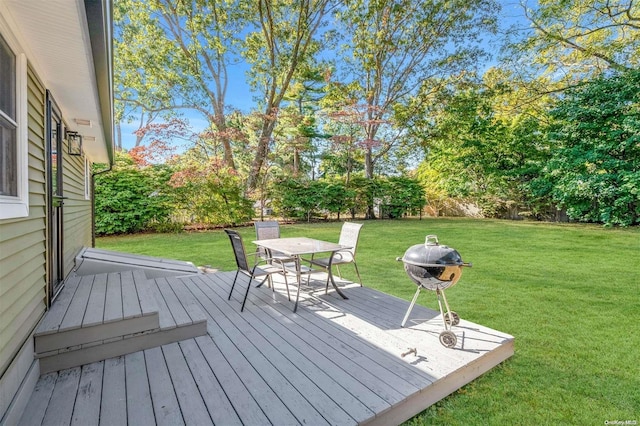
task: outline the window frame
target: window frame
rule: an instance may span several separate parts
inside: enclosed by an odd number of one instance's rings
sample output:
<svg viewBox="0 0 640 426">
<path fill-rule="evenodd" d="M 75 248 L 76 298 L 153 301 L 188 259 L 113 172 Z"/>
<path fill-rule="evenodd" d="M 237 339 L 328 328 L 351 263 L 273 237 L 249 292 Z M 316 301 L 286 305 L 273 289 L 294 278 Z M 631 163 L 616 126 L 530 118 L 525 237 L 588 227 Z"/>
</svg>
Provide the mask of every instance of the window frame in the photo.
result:
<svg viewBox="0 0 640 426">
<path fill-rule="evenodd" d="M 0 220 L 20 218 L 29 216 L 28 158 L 28 129 L 27 106 L 27 60 L 26 55 L 11 32 L 7 30 L 0 20 L 0 33 L 15 56 L 15 76 L 16 82 L 15 86 L 16 130 L 16 138 L 17 196 L 0 195 Z"/>
</svg>

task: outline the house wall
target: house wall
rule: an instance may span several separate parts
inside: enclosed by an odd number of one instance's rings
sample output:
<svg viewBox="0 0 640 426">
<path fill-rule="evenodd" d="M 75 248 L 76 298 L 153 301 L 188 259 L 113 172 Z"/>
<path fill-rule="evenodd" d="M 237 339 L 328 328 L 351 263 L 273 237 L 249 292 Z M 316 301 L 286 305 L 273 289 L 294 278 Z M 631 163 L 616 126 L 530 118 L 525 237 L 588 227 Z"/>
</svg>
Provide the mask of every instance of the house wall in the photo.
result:
<svg viewBox="0 0 640 426">
<path fill-rule="evenodd" d="M 24 218 L 0 220 L 0 393 L 0 420 L 34 361 L 31 337 L 33 331 L 46 309 L 46 192 L 45 169 L 45 119 L 44 115 L 45 89 L 34 73 L 33 69 L 29 66 L 27 83 L 28 121 L 29 216 Z"/>
<path fill-rule="evenodd" d="M 27 88 L 28 116 L 29 217 L 0 220 L 0 423 L 4 422 L 10 414 L 10 404 L 16 404 L 16 395 L 30 394 L 29 386 L 34 386 L 39 373 L 33 354 L 33 331 L 45 312 L 47 300 L 47 204 L 45 133 L 45 111 L 46 89 L 29 64 Z M 63 191 L 66 198 L 63 209 L 64 275 L 72 271 L 76 255 L 83 247 L 91 245 L 91 201 L 85 198 L 85 156 L 63 155 Z"/>
<path fill-rule="evenodd" d="M 85 198 L 85 157 L 67 155 L 63 157 L 63 193 L 67 198 L 64 203 L 64 223 L 63 228 L 64 248 L 64 272 L 66 276 L 75 266 L 75 258 L 82 248 L 86 246 L 90 247 L 92 243 L 91 232 L 92 228 L 91 217 L 91 201 Z"/>
</svg>

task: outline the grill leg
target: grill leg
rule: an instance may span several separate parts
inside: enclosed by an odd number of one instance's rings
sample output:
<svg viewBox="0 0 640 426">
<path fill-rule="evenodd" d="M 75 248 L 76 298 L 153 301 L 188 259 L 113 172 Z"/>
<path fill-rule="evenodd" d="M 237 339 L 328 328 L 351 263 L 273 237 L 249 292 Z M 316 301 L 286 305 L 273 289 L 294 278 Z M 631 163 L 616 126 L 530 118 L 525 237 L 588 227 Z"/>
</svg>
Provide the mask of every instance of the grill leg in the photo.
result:
<svg viewBox="0 0 640 426">
<path fill-rule="evenodd" d="M 442 291 L 438 288 L 436 291 L 438 303 L 445 330 L 449 330 L 449 327 L 445 319 L 444 313 L 440 296 L 442 295 L 445 300 L 445 304 L 447 305 L 447 309 L 448 309 L 448 305 L 446 301 L 446 297 L 444 296 L 444 292 Z"/>
<path fill-rule="evenodd" d="M 404 327 L 407 320 L 416 302 L 418 297 L 421 290 L 421 286 L 418 286 L 417 290 L 408 309 L 402 322 L 401 327 Z"/>
<path fill-rule="evenodd" d="M 446 298 L 444 290 L 441 292 L 445 304 L 447 315 L 448 313 L 450 320 L 452 317 L 451 311 Z"/>
</svg>

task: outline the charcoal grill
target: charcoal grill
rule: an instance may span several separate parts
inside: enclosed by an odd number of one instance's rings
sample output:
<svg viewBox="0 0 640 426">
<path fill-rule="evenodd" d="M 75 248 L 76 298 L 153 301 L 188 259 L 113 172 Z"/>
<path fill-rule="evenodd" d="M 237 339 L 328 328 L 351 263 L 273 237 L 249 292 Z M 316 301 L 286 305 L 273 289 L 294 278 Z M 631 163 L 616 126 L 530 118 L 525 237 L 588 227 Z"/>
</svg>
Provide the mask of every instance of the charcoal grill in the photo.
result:
<svg viewBox="0 0 640 426">
<path fill-rule="evenodd" d="M 457 336 L 451 331 L 451 327 L 459 324 L 460 318 L 456 312 L 450 310 L 444 291 L 457 283 L 461 276 L 463 267 L 472 267 L 471 263 L 465 263 L 457 251 L 447 246 L 440 245 L 436 235 L 427 235 L 424 244 L 414 245 L 407 249 L 402 258 L 396 259 L 403 262 L 405 271 L 414 283 L 418 286 L 415 294 L 402 322 L 401 326 L 404 327 L 422 289 L 436 292 L 437 299 L 445 330 L 440 333 L 439 338 L 442 345 L 448 348 L 454 348 L 457 342 Z M 442 300 L 446 308 L 446 313 L 443 309 Z"/>
</svg>

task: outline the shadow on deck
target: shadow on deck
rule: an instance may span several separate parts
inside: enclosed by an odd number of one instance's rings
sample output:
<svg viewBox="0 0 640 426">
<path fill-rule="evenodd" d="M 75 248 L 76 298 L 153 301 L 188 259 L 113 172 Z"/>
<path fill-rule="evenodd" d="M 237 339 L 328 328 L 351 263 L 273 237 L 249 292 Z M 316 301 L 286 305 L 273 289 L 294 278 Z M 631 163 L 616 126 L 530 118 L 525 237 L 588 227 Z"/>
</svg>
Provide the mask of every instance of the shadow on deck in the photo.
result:
<svg viewBox="0 0 640 426">
<path fill-rule="evenodd" d="M 244 313 L 239 313 L 242 291 L 247 283 L 245 278 L 229 302 L 227 298 L 235 272 L 148 279 L 138 274 L 133 277 L 143 290 L 138 292 L 141 318 L 146 297 L 154 301 L 159 320 L 173 322 L 173 329 L 179 329 L 180 320 L 195 326 L 206 324 L 206 331 L 197 337 L 172 335 L 173 340 L 142 347 L 134 345 L 120 354 L 93 349 L 107 356 L 60 369 L 54 366 L 41 376 L 20 424 L 28 425 L 47 423 L 118 424 L 314 424 L 397 424 L 408 419 L 512 356 L 514 349 L 512 336 L 463 320 L 453 330 L 459 339 L 455 349 L 444 348 L 437 340 L 443 325 L 439 313 L 420 306 L 415 307 L 406 328 L 399 327 L 409 302 L 350 282 L 340 284 L 349 300 L 341 299 L 332 292 L 325 296 L 323 276 L 303 287 L 297 313 L 292 312 L 293 302 L 287 300 L 282 283 L 276 283 L 274 291 L 266 286 L 252 289 Z M 88 346 L 100 348 L 99 341 L 135 342 L 134 335 L 145 336 L 151 333 L 138 331 L 125 336 L 96 339 Z M 103 296 L 84 290 L 86 300 L 99 300 Z M 74 329 L 96 327 L 96 321 L 86 321 Z M 91 277 L 92 288 L 96 283 L 109 282 L 109 278 Z M 65 342 L 56 350 L 73 350 L 73 343 Z M 100 316 L 86 308 L 84 315 Z M 75 308 L 79 313 L 82 303 L 77 302 Z M 153 313 L 153 303 L 146 310 Z M 411 348 L 416 351 L 404 356 Z"/>
</svg>

